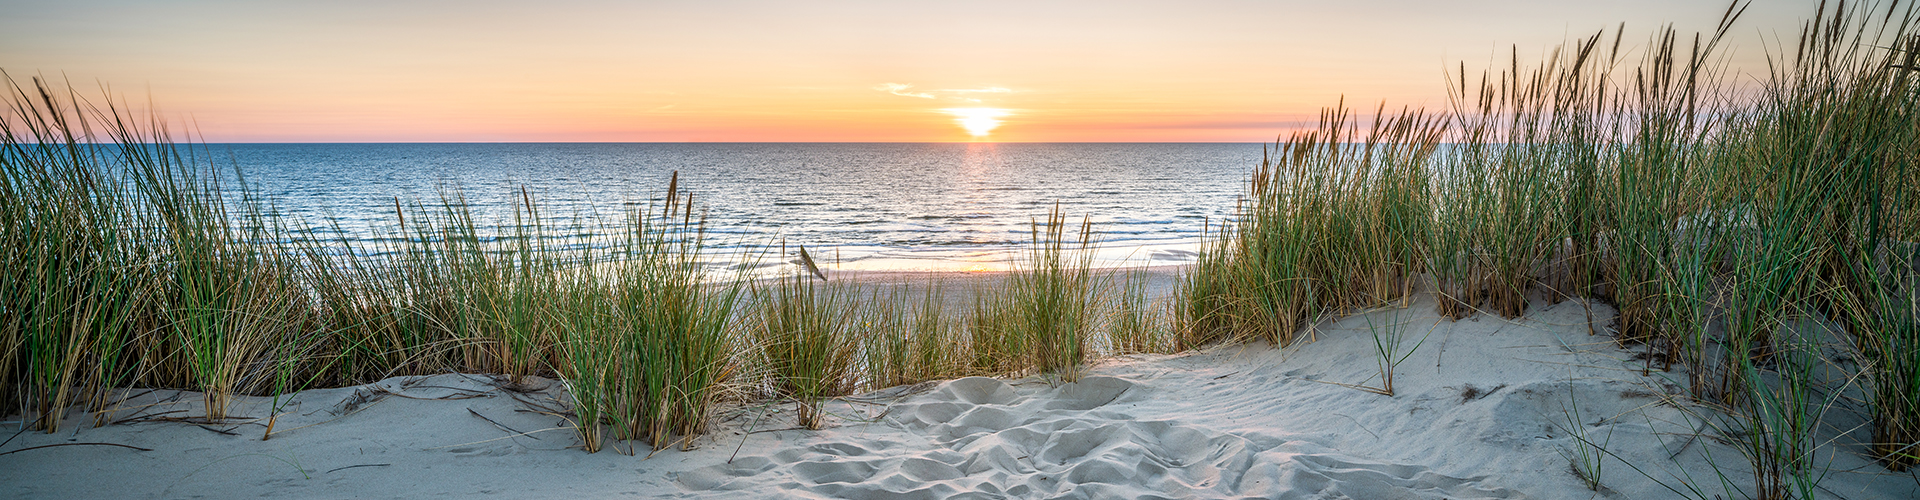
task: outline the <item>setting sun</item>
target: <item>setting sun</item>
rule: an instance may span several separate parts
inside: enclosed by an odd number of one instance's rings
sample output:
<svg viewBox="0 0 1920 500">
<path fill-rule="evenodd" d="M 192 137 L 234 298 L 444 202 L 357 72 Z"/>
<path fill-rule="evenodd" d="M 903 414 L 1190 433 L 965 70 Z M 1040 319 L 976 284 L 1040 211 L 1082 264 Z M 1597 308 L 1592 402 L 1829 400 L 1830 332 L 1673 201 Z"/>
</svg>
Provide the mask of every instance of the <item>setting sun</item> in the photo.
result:
<svg viewBox="0 0 1920 500">
<path fill-rule="evenodd" d="M 1000 118 L 1010 114 L 1008 110 L 996 108 L 950 108 L 943 111 L 956 117 L 955 121 L 976 138 L 985 137 L 1001 124 Z"/>
</svg>

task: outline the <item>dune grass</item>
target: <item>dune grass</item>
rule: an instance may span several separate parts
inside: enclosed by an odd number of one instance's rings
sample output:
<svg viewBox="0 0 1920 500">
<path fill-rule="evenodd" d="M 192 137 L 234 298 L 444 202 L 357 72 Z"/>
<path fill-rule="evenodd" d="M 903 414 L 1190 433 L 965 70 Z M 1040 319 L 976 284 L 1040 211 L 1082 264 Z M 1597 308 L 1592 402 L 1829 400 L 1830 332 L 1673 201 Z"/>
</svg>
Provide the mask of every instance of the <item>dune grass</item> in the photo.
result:
<svg viewBox="0 0 1920 500">
<path fill-rule="evenodd" d="M 778 393 L 795 400 L 797 425 L 811 429 L 820 429 L 823 416 L 822 399 L 851 393 L 858 381 L 855 371 L 860 342 L 862 312 L 856 292 L 844 283 L 819 280 L 808 274 L 794 273 L 755 288 L 753 336 L 767 369 L 769 381 Z"/>
<path fill-rule="evenodd" d="M 118 109 L 110 98 L 103 108 L 37 79 L 25 87 L 9 78 L 8 116 L 0 122 L 0 181 L 5 303 L 0 331 L 0 390 L 5 410 L 31 413 L 37 429 L 58 430 L 66 408 L 81 403 L 97 413 L 112 404 L 109 388 L 131 386 L 188 388 L 205 393 L 205 420 L 221 420 L 232 394 L 284 393 L 309 387 L 349 385 L 397 375 L 466 370 L 506 374 L 516 385 L 535 375 L 567 377 L 584 428 L 610 422 L 616 437 L 667 446 L 673 436 L 703 433 L 709 409 L 734 374 L 734 313 L 744 281 L 708 276 L 701 254 L 705 218 L 672 182 L 659 212 L 636 210 L 608 226 L 613 241 L 577 248 L 559 247 L 531 192 L 522 191 L 509 216 L 487 230 L 456 186 L 430 202 L 394 200 L 393 225 L 375 229 L 385 238 L 361 240 L 284 216 L 248 188 L 237 170 L 224 174 L 208 152 L 175 142 L 164 122 Z"/>
<path fill-rule="evenodd" d="M 958 331 L 946 308 L 943 292 L 943 288 L 937 280 L 928 284 L 919 306 L 914 310 L 909 341 L 910 357 L 906 376 L 899 379 L 900 383 L 918 382 L 952 377 L 961 371 L 961 361 L 965 356 Z"/>
<path fill-rule="evenodd" d="M 912 286 L 897 286 L 884 291 L 869 289 L 867 313 L 859 325 L 868 333 L 860 335 L 867 343 L 862 349 L 866 357 L 863 386 L 869 389 L 879 389 L 957 376 L 960 372 L 963 344 L 952 312 L 946 310 L 944 286 L 934 277 L 917 289 Z"/>
<path fill-rule="evenodd" d="M 128 381 L 119 349 L 141 323 L 153 321 L 154 310 L 138 306 L 157 293 L 155 277 L 141 260 L 137 243 L 148 234 L 126 234 L 114 229 L 135 217 L 135 192 L 94 168 L 116 152 L 87 145 L 83 124 L 70 121 L 77 112 L 64 110 L 77 105 L 70 96 L 59 96 L 37 79 L 32 89 L 9 85 L 9 113 L 18 119 L 0 121 L 0 160 L 6 168 L 0 178 L 0 242 L 7 249 L 0 257 L 0 311 L 6 312 L 0 330 L 5 349 L 0 352 L 0 371 L 6 378 L 0 388 L 0 410 L 20 410 L 33 419 L 33 427 L 56 433 L 66 408 L 81 399 L 98 399 L 109 387 Z"/>
<path fill-rule="evenodd" d="M 272 346 L 284 344 L 311 319 L 304 294 L 295 284 L 296 265 L 275 244 L 274 232 L 284 229 L 257 197 L 225 203 L 218 179 L 200 168 L 193 148 L 174 146 L 163 124 L 138 122 L 112 106 L 102 109 L 36 78 L 31 88 L 20 87 L 8 76 L 9 116 L 0 121 L 0 163 L 4 163 L 6 264 L 6 324 L 0 332 L 8 345 L 9 391 L 20 388 L 20 408 L 35 413 L 38 428 L 56 430 L 65 407 L 81 396 L 92 398 L 91 408 L 101 408 L 106 387 L 155 379 L 204 391 L 207 419 L 224 419 L 228 394 L 261 388 L 261 379 L 248 372 Z M 103 143 L 94 136 L 96 127 L 109 138 Z M 230 214 L 253 221 L 242 225 Z"/>
<path fill-rule="evenodd" d="M 1292 341 L 1294 333 L 1322 314 L 1341 314 L 1383 304 L 1409 295 L 1416 272 L 1437 266 L 1441 272 L 1451 271 L 1461 255 L 1430 258 L 1423 251 L 1433 229 L 1429 163 L 1438 150 L 1442 121 L 1417 110 L 1390 115 L 1381 110 L 1363 143 L 1349 142 L 1359 131 L 1347 109 L 1335 108 L 1322 113 L 1318 130 L 1298 134 L 1269 150 L 1250 182 L 1249 193 L 1233 226 L 1222 228 L 1211 250 L 1200 257 L 1189 274 L 1179 303 L 1183 345 L 1194 346 L 1222 339 L 1261 339 L 1280 346 Z"/>
<path fill-rule="evenodd" d="M 1567 406 L 1563 408 L 1561 421 L 1550 423 L 1572 438 L 1573 442 L 1571 449 L 1561 451 L 1563 458 L 1567 459 L 1573 473 L 1591 490 L 1596 492 L 1609 491 L 1607 487 L 1601 483 L 1606 461 L 1608 457 L 1606 449 L 1611 443 L 1615 427 L 1609 426 L 1606 434 L 1597 440 L 1593 438 L 1579 407 L 1579 398 L 1570 396 Z M 1569 379 L 1568 386 L 1570 393 L 1574 384 Z"/>
<path fill-rule="evenodd" d="M 1893 470 L 1900 471 L 1920 464 L 1920 290 L 1920 281 L 1912 263 L 1920 260 L 1914 245 L 1908 245 L 1906 252 L 1890 251 L 1865 270 L 1870 275 L 1859 280 L 1867 288 L 1845 306 L 1856 321 L 1852 326 L 1861 357 L 1871 364 L 1861 369 L 1867 380 L 1873 453 Z"/>
<path fill-rule="evenodd" d="M 1389 308 L 1384 314 L 1367 314 L 1365 318 L 1372 337 L 1381 383 L 1380 387 L 1362 387 L 1366 390 L 1390 397 L 1395 395 L 1394 381 L 1396 369 L 1426 342 L 1432 331 L 1431 327 L 1409 346 L 1405 345 L 1408 338 L 1409 324 L 1401 318 L 1401 309 Z"/>
<path fill-rule="evenodd" d="M 975 287 L 973 305 L 965 320 L 970 343 L 971 369 L 982 374 L 1016 374 L 1032 371 L 1067 382 L 1077 380 L 1105 314 L 1098 295 L 1105 290 L 1104 279 L 1092 269 L 1092 225 L 1083 219 L 1077 232 L 1069 232 L 1065 215 L 1056 204 L 1044 222 L 1035 219 L 1030 226 L 1030 242 L 1024 254 L 999 282 Z"/>
<path fill-rule="evenodd" d="M 1177 339 L 1173 334 L 1167 309 L 1168 304 L 1156 300 L 1149 293 L 1146 273 L 1142 270 L 1127 271 L 1117 278 L 1118 283 L 1109 285 L 1117 289 L 1106 323 L 1106 347 L 1114 354 L 1160 354 L 1177 352 Z"/>
<path fill-rule="evenodd" d="M 1069 239 L 1065 215 L 1056 204 L 1046 223 L 1034 223 L 1027 265 L 1010 273 L 1008 286 L 1017 327 L 1032 347 L 1034 368 L 1041 373 L 1058 375 L 1064 381 L 1075 381 L 1089 354 L 1088 341 L 1095 330 L 1098 314 L 1095 294 L 1100 286 L 1091 268 L 1092 226 L 1083 219 L 1077 239 Z"/>
<path fill-rule="evenodd" d="M 1530 299 L 1584 298 L 1610 303 L 1620 312 L 1608 329 L 1623 345 L 1647 351 L 1648 368 L 1687 367 L 1694 400 L 1744 418 L 1724 431 L 1739 436 L 1756 468 L 1755 494 L 1763 498 L 1806 497 L 1817 484 L 1810 434 L 1833 404 L 1810 396 L 1846 390 L 1847 380 L 1865 380 L 1876 455 L 1895 469 L 1913 464 L 1911 389 L 1915 382 L 1910 337 L 1915 210 L 1914 163 L 1920 154 L 1914 62 L 1920 47 L 1911 6 L 1825 5 L 1755 86 L 1720 71 L 1722 41 L 1743 12 L 1732 4 L 1714 32 L 1688 38 L 1663 28 L 1638 50 L 1622 49 L 1623 28 L 1574 40 L 1531 66 L 1514 54 L 1507 65 L 1472 79 L 1464 67 L 1448 76 L 1451 101 L 1435 121 L 1419 110 L 1375 114 L 1368 139 L 1360 142 L 1343 106 L 1327 110 L 1316 128 L 1276 143 L 1255 173 L 1235 222 L 1224 230 L 1187 276 L 1178 313 L 1184 346 L 1234 339 L 1262 339 L 1285 345 L 1311 322 L 1389 300 L 1382 277 L 1426 275 L 1444 316 L 1523 315 Z M 1827 357 L 1837 341 L 1808 339 L 1813 318 L 1845 325 L 1840 347 L 1852 347 L 1862 363 L 1850 369 Z M 1858 377 L 1816 380 L 1816 374 L 1839 366 Z"/>
<path fill-rule="evenodd" d="M 671 447 L 674 433 L 687 438 L 703 433 L 712 407 L 742 363 L 730 358 L 742 347 L 731 331 L 746 288 L 744 275 L 712 276 L 701 261 L 706 235 L 706 222 L 689 196 L 682 198 L 676 178 L 670 181 L 661 204 L 627 210 L 621 224 L 606 232 L 614 240 L 602 251 L 610 260 L 595 258 L 591 245 L 561 274 L 563 286 L 546 300 L 558 306 L 547 314 L 560 326 L 560 374 L 568 383 L 583 444 L 589 453 L 600 449 L 602 422 L 610 424 L 614 440 L 644 440 L 657 449 Z"/>
<path fill-rule="evenodd" d="M 919 330 L 915 328 L 917 316 L 907 288 L 903 286 L 871 290 L 865 313 L 855 327 L 862 331 L 857 336 L 865 341 L 860 348 L 863 359 L 864 387 L 890 387 L 918 382 L 917 351 Z M 936 295 L 930 291 L 924 296 L 931 297 Z"/>
</svg>

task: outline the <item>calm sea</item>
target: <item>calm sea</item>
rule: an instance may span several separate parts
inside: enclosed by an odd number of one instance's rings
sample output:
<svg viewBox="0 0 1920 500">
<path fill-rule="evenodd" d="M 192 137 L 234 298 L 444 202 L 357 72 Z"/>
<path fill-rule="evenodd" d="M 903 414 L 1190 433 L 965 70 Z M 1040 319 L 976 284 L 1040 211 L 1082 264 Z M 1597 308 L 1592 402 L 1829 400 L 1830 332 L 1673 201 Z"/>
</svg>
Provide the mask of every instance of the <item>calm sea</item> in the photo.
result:
<svg viewBox="0 0 1920 500">
<path fill-rule="evenodd" d="M 231 155 L 253 189 L 267 195 L 283 211 L 315 225 L 336 220 L 349 238 L 372 238 L 376 228 L 394 227 L 393 200 L 433 202 L 447 189 L 461 189 L 483 226 L 505 221 L 522 187 L 531 193 L 551 227 L 572 227 L 583 220 L 616 220 L 626 207 L 655 202 L 676 170 L 681 184 L 707 211 L 717 255 L 777 245 L 806 246 L 816 257 L 850 269 L 927 270 L 998 269 L 1028 243 L 1031 220 L 1044 217 L 1056 203 L 1074 221 L 1091 220 L 1103 266 L 1188 263 L 1208 220 L 1216 224 L 1230 214 L 1247 176 L 1260 159 L 1260 144 L 734 143 L 520 144 L 211 144 L 215 155 Z M 593 223 L 571 234 L 592 242 Z"/>
</svg>

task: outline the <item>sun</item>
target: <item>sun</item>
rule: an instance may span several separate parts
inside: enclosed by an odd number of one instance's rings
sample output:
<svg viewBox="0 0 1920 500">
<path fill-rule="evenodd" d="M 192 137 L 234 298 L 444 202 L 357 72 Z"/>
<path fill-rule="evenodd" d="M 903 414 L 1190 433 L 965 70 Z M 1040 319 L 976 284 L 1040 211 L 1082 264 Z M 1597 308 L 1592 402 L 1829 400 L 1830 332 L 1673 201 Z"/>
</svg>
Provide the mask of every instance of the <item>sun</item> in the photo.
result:
<svg viewBox="0 0 1920 500">
<path fill-rule="evenodd" d="M 1001 124 L 1000 118 L 1010 115 L 1009 110 L 996 108 L 950 108 L 941 110 L 955 117 L 955 121 L 976 138 L 985 137 Z"/>
</svg>

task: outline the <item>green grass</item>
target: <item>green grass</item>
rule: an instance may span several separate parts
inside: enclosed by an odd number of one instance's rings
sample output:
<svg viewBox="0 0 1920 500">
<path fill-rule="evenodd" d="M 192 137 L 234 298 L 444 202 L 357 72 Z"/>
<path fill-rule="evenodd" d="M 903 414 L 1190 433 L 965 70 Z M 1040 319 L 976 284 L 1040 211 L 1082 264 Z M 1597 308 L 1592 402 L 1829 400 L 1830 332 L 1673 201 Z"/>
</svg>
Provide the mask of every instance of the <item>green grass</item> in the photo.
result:
<svg viewBox="0 0 1920 500">
<path fill-rule="evenodd" d="M 1397 367 L 1401 364 L 1423 345 L 1432 332 L 1431 328 L 1410 346 L 1405 346 L 1409 325 L 1402 318 L 1400 309 L 1389 308 L 1384 314 L 1366 314 L 1365 318 L 1372 337 L 1381 383 L 1380 387 L 1361 387 L 1366 390 L 1389 397 L 1395 396 L 1394 380 Z"/>
<path fill-rule="evenodd" d="M 918 306 L 913 311 L 908 339 L 909 357 L 904 376 L 897 379 L 898 383 L 906 383 L 956 377 L 962 371 L 961 361 L 965 356 L 957 327 L 948 312 L 943 292 L 944 288 L 938 279 L 932 279 L 927 284 Z"/>
<path fill-rule="evenodd" d="M 9 114 L 0 133 L 0 161 L 5 165 L 7 267 L 6 325 L 0 336 L 16 347 L 3 364 L 25 373 L 22 398 L 42 429 L 56 430 L 64 407 L 82 395 L 92 398 L 91 408 L 101 409 L 106 387 L 155 379 L 204 391 L 207 419 L 222 420 L 232 392 L 259 390 L 264 385 L 249 373 L 271 347 L 286 344 L 310 322 L 310 310 L 296 282 L 297 264 L 272 243 L 284 228 L 261 199 L 220 202 L 222 190 L 212 170 L 201 166 L 191 147 L 175 147 L 163 125 L 137 122 L 110 106 L 103 110 L 35 78 L 33 89 L 19 87 L 9 76 Z M 91 135 L 98 126 L 111 138 L 104 142 Z M 248 223 L 236 225 L 228 210 L 236 210 Z"/>
<path fill-rule="evenodd" d="M 1080 369 L 1088 357 L 1088 343 L 1099 319 L 1095 294 L 1099 287 L 1098 279 L 1092 271 L 1092 224 L 1082 220 L 1077 238 L 1069 239 L 1065 216 L 1056 204 L 1045 223 L 1034 222 L 1027 264 L 1008 274 L 1008 291 L 1016 328 L 1032 347 L 1034 368 L 1043 374 L 1053 374 L 1068 382 L 1078 379 Z"/>
<path fill-rule="evenodd" d="M 1607 449 L 1611 442 L 1615 426 L 1608 425 L 1607 434 L 1596 441 L 1592 436 L 1579 407 L 1579 398 L 1572 395 L 1574 386 L 1570 378 L 1567 385 L 1569 389 L 1569 401 L 1567 406 L 1562 408 L 1563 418 L 1561 422 L 1549 422 L 1568 435 L 1573 441 L 1571 449 L 1561 451 L 1562 456 L 1568 460 L 1571 469 L 1580 480 L 1591 490 L 1597 492 L 1610 491 L 1602 482 L 1605 463 L 1609 455 Z"/>
<path fill-rule="evenodd" d="M 851 393 L 858 382 L 857 363 L 862 336 L 865 307 L 855 290 L 845 283 L 820 280 L 811 275 L 796 272 L 755 288 L 753 340 L 766 367 L 768 379 L 778 394 L 795 400 L 797 425 L 811 429 L 819 429 L 823 422 L 822 399 Z"/>
<path fill-rule="evenodd" d="M 991 376 L 1020 374 L 1029 367 L 1031 349 L 1028 337 L 1023 334 L 1010 293 L 1004 292 L 1004 287 L 986 284 L 975 284 L 971 290 L 970 308 L 963 316 L 963 327 L 969 348 L 966 355 L 968 373 Z"/>
<path fill-rule="evenodd" d="M 856 336 L 865 342 L 860 348 L 863 358 L 863 387 L 882 388 L 908 384 L 919 381 L 915 378 L 917 357 L 915 352 L 917 331 L 914 327 L 915 311 L 913 310 L 908 288 L 899 285 L 888 289 L 869 290 L 864 313 L 855 326 L 862 332 Z"/>
<path fill-rule="evenodd" d="M 1149 294 L 1147 274 L 1144 270 L 1128 271 L 1119 280 L 1117 295 L 1111 307 L 1105 330 L 1107 334 L 1106 344 L 1111 353 L 1118 355 L 1133 354 L 1155 354 L 1175 352 L 1177 346 L 1166 310 L 1166 304 L 1154 300 Z"/>
<path fill-rule="evenodd" d="M 1031 371 L 1066 382 L 1076 381 L 1088 357 L 1105 312 L 1099 296 L 1104 280 L 1092 269 L 1093 245 L 1091 224 L 1083 220 L 1078 231 L 1069 232 L 1064 213 L 1056 206 L 1050 211 L 1045 222 L 1035 220 L 1030 227 L 1031 237 L 1027 251 L 997 283 L 975 285 L 973 305 L 965 320 L 971 356 L 970 368 L 976 373 L 994 375 L 1022 374 Z"/>
<path fill-rule="evenodd" d="M 1813 353 L 1851 347 L 1863 362 L 1851 371 L 1868 385 L 1875 455 L 1895 469 L 1912 464 L 1915 374 L 1909 331 L 1913 331 L 1911 256 L 1892 255 L 1887 248 L 1910 249 L 1918 237 L 1914 162 L 1920 157 L 1920 90 L 1913 63 L 1920 48 L 1913 9 L 1894 4 L 1824 8 L 1753 86 L 1721 71 L 1722 40 L 1743 12 L 1731 5 L 1715 31 L 1688 38 L 1663 28 L 1640 47 L 1622 46 L 1623 29 L 1577 39 L 1530 65 L 1517 56 L 1473 79 L 1464 66 L 1449 76 L 1450 103 L 1434 122 L 1422 112 L 1377 113 L 1364 141 L 1343 106 L 1324 111 L 1318 127 L 1275 144 L 1256 171 L 1236 216 L 1187 276 L 1177 312 L 1183 347 L 1244 338 L 1287 344 L 1310 323 L 1390 300 L 1382 277 L 1425 274 L 1443 315 L 1459 319 L 1484 312 L 1512 318 L 1525 312 L 1531 296 L 1552 300 L 1580 297 L 1610 303 L 1619 311 L 1610 332 L 1625 346 L 1645 349 L 1649 369 L 1682 365 L 1695 401 L 1746 419 L 1725 432 L 1740 435 L 1757 469 L 1756 492 L 1766 498 L 1805 497 L 1818 477 L 1804 461 L 1819 444 L 1805 441 L 1829 405 L 1806 398 L 1846 382 L 1813 379 L 1814 368 L 1839 366 Z M 1811 346 L 1797 331 L 1813 318 L 1846 325 L 1838 345 Z"/>
<path fill-rule="evenodd" d="M 1879 299 L 1875 316 L 1861 331 L 1869 358 L 1875 362 L 1870 374 L 1874 453 L 1894 470 L 1902 470 L 1920 464 L 1920 305 L 1920 282 L 1909 271 L 1904 284 L 1877 291 L 1872 296 Z M 1902 288 L 1906 292 L 1904 301 L 1900 301 Z M 1910 251 L 1908 261 L 1914 260 Z"/>
<path fill-rule="evenodd" d="M 671 182 L 663 204 L 604 223 L 612 241 L 578 250 L 558 248 L 531 192 L 521 191 L 510 215 L 486 232 L 457 187 L 430 202 L 394 201 L 393 219 L 367 247 L 344 235 L 329 240 L 308 223 L 282 216 L 234 174 L 222 174 L 211 153 L 176 143 L 162 121 L 89 102 L 36 79 L 30 87 L 9 80 L 8 116 L 0 122 L 0 220 L 0 263 L 5 265 L 0 319 L 0 410 L 27 412 L 38 429 L 57 431 L 67 408 L 80 403 L 97 412 L 113 405 L 108 389 L 129 386 L 188 388 L 205 393 L 205 419 L 220 420 L 233 394 L 281 394 L 309 387 L 351 385 L 391 376 L 461 370 L 508 374 L 516 382 L 533 375 L 567 377 L 589 449 L 599 447 L 598 425 L 610 424 L 617 439 L 643 439 L 659 447 L 703 431 L 711 408 L 735 374 L 735 311 L 744 282 L 708 275 L 703 260 L 705 217 Z"/>
<path fill-rule="evenodd" d="M 1298 134 L 1271 149 L 1255 172 L 1237 221 L 1221 229 L 1215 244 L 1200 257 L 1187 278 L 1178 306 L 1183 345 L 1195 346 L 1225 339 L 1260 339 L 1282 346 L 1312 318 L 1377 306 L 1409 296 L 1417 271 L 1430 268 L 1440 275 L 1454 270 L 1462 255 L 1431 255 L 1431 247 L 1423 244 L 1437 228 L 1434 224 L 1430 164 L 1439 146 L 1442 121 L 1416 110 L 1386 115 L 1383 107 L 1362 143 L 1349 142 L 1359 133 L 1348 110 L 1336 108 L 1323 112 L 1318 130 Z"/>
<path fill-rule="evenodd" d="M 135 217 L 135 192 L 94 167 L 111 160 L 113 152 L 88 146 L 80 125 L 67 120 L 82 119 L 70 96 L 59 96 L 36 78 L 34 89 L 14 86 L 9 76 L 9 112 L 18 119 L 0 120 L 0 160 L 6 168 L 0 178 L 0 243 L 6 250 L 0 259 L 0 310 L 5 312 L 0 338 L 6 342 L 0 354 L 0 374 L 6 377 L 0 391 L 0 411 L 19 409 L 33 419 L 33 427 L 58 432 L 65 409 L 80 399 L 93 399 L 97 408 L 106 389 L 129 381 L 121 362 L 122 348 L 139 323 L 152 321 L 153 310 L 140 306 L 157 292 L 150 266 L 142 265 L 137 242 L 145 240 L 146 232 L 129 234 L 114 230 Z"/>
<path fill-rule="evenodd" d="M 865 285 L 865 313 L 859 323 L 865 345 L 861 349 L 866 359 L 861 385 L 867 389 L 880 389 L 957 376 L 960 372 L 961 344 L 956 325 L 946 309 L 942 284 L 935 278 L 921 285 L 897 285 L 883 289 L 878 285 Z"/>
<path fill-rule="evenodd" d="M 582 308 L 566 313 L 575 318 L 601 318 L 578 327 L 571 345 L 584 356 L 571 358 L 575 372 L 602 391 L 590 396 L 601 403 L 596 411 L 612 422 L 616 439 L 645 439 L 657 449 L 668 447 L 674 432 L 686 439 L 704 432 L 710 412 L 740 364 L 731 357 L 742 348 L 733 335 L 734 322 L 746 287 L 744 275 L 711 277 L 701 261 L 706 236 L 704 216 L 698 216 L 690 195 L 682 202 L 676 178 L 669 183 L 662 206 L 631 210 L 626 213 L 610 272 L 582 271 L 584 281 L 605 283 L 593 288 Z M 581 423 L 591 425 L 595 421 L 581 417 Z"/>
</svg>

